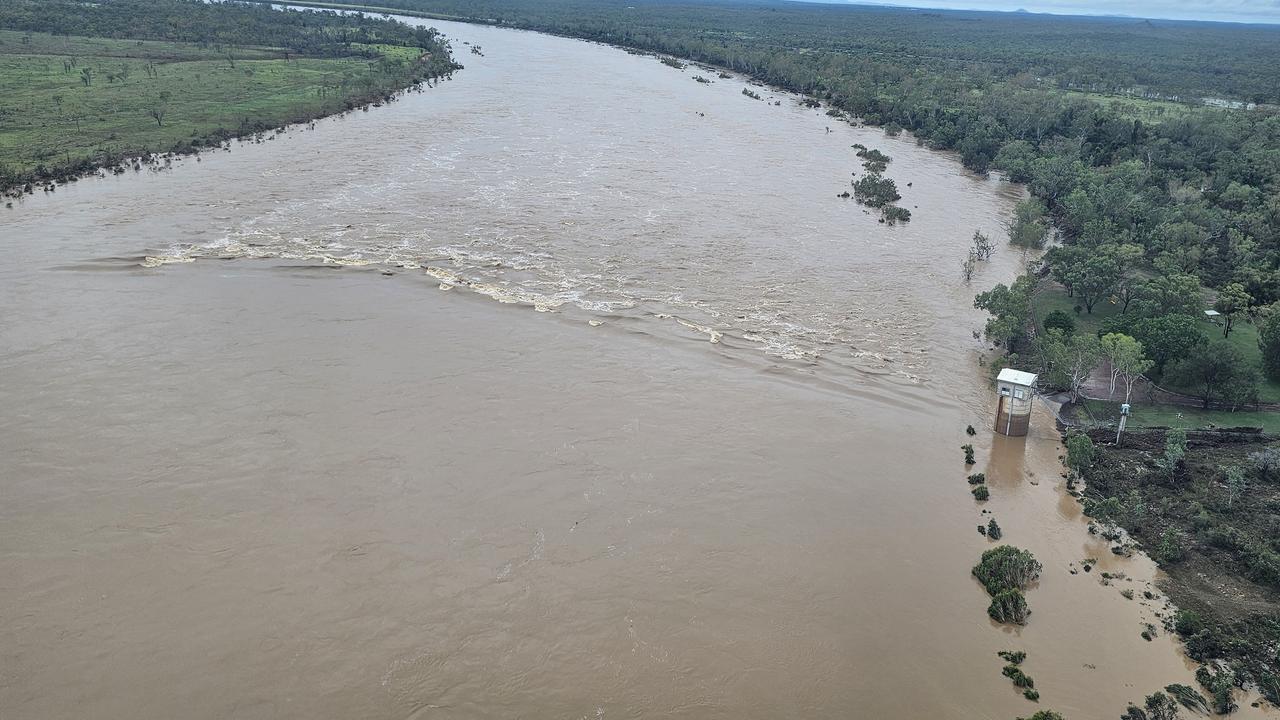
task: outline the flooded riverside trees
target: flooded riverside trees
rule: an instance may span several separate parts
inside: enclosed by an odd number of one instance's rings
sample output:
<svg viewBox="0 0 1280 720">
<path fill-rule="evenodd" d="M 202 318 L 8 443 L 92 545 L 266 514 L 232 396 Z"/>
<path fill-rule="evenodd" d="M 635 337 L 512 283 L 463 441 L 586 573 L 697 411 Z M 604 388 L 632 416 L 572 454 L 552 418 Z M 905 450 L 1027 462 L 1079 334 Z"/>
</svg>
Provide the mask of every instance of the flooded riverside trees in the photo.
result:
<svg viewBox="0 0 1280 720">
<path fill-rule="evenodd" d="M 778 92 L 773 103 L 744 102 L 741 79 L 701 85 L 651 59 L 558 37 L 439 22 L 448 36 L 486 47 L 453 82 L 380 108 L 326 120 L 158 173 L 114 175 L 27 198 L 5 217 L 10 262 L 0 267 L 0 392 L 8 409 L 0 415 L 0 575 L 0 646 L 7 653 L 0 697 L 7 718 L 106 717 L 406 717 L 429 711 L 562 717 L 667 714 L 750 719 L 840 713 L 871 717 L 1025 716 L 1032 706 L 988 660 L 1016 634 L 1047 717 L 1106 718 L 1170 682 L 1196 684 L 1171 636 L 1139 637 L 1161 608 L 1098 581 L 1113 570 L 1149 590 L 1152 571 L 1142 558 L 1113 557 L 1060 492 L 1057 438 L 1041 432 L 1017 443 L 966 428 L 992 413 L 972 331 L 984 321 L 953 273 L 973 229 L 997 225 L 1019 199 L 1018 188 L 965 172 L 953 157 L 831 119 Z M 1003 536 L 1043 564 L 1028 625 L 999 627 L 982 615 L 993 599 L 968 571 L 992 543 L 973 528 L 997 512 Z M 910 223 L 889 229 L 853 203 L 832 202 L 830 189 L 848 183 L 854 141 L 880 145 L 920 206 Z M 960 444 L 970 444 L 991 499 L 976 507 L 961 476 Z M 1013 282 L 1021 257 L 1001 243 L 982 270 L 986 282 Z M 1097 558 L 1095 572 L 1071 574 L 1083 556 Z"/>
</svg>

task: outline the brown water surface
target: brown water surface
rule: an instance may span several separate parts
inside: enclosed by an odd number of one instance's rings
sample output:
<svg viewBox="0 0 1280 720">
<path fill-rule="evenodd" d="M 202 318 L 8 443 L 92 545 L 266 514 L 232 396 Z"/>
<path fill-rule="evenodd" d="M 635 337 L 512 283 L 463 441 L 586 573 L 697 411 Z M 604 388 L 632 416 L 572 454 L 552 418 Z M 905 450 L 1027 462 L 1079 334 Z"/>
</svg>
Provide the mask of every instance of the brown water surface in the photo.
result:
<svg viewBox="0 0 1280 720">
<path fill-rule="evenodd" d="M 392 104 L 152 172 L 80 182 L 3 212 L 0 308 L 0 716 L 13 720 L 61 718 L 1010 718 L 1036 710 L 1001 675 L 997 649 L 1025 649 L 1045 706 L 1076 720 L 1118 716 L 1126 702 L 1191 675 L 1171 638 L 1139 639 L 1157 604 L 1140 599 L 1154 571 L 1146 560 L 1118 560 L 1085 533 L 1076 504 L 1063 493 L 1051 418 L 1038 414 L 1029 439 L 993 439 L 974 290 L 1015 276 L 1020 256 L 1004 249 L 965 287 L 958 270 L 974 229 L 996 232 L 1019 190 L 965 173 L 952 158 L 835 121 L 767 89 L 768 104 L 743 97 L 739 78 L 704 85 L 652 59 L 562 38 L 441 23 L 450 36 L 484 45 L 454 80 Z M 1046 565 L 1026 628 L 994 626 L 969 569 L 990 543 L 975 531 L 986 511 Z M 913 221 L 894 228 L 837 196 L 859 168 L 853 142 L 885 150 Z M 994 497 L 982 507 L 971 500 L 960 450 L 969 423 Z M 1102 561 L 1094 573 L 1070 573 L 1087 556 Z M 1102 585 L 1101 569 L 1133 577 Z"/>
</svg>

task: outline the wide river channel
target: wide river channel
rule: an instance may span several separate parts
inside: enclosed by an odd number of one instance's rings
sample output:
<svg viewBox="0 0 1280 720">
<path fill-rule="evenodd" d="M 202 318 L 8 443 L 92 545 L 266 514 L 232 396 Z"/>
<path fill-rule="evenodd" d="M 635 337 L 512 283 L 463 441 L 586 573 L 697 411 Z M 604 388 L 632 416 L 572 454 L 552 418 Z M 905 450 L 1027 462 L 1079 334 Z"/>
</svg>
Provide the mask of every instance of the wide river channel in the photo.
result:
<svg viewBox="0 0 1280 720">
<path fill-rule="evenodd" d="M 448 81 L 393 103 L 143 172 L 77 182 L 0 211 L 0 714 L 8 720 L 71 718 L 832 718 L 1008 720 L 1048 707 L 1076 720 L 1111 717 L 1169 682 L 1195 683 L 1172 637 L 1140 638 L 1163 602 L 1142 599 L 1155 571 L 1145 558 L 1118 559 L 1090 535 L 1064 485 L 1052 416 L 1037 413 L 1027 440 L 992 436 L 992 390 L 973 293 L 1015 276 L 1023 258 L 1003 246 L 966 286 L 959 269 L 975 229 L 995 236 L 1021 189 L 967 173 L 954 158 L 836 120 L 766 87 L 759 102 L 741 94 L 745 81 L 581 41 L 436 21 L 467 68 Z M 1025 628 L 994 625 L 970 569 L 991 543 L 976 530 L 995 516 L 1008 542 L 1032 550 L 1045 565 Z M 884 151 L 913 220 L 892 228 L 841 194 L 860 167 L 854 142 Z M 1024 649 L 1042 701 L 1027 702 L 1001 674 L 1000 650 Z M 965 475 L 985 471 L 993 499 L 975 504 Z M 976 444 L 978 466 L 966 469 L 960 445 Z"/>
</svg>

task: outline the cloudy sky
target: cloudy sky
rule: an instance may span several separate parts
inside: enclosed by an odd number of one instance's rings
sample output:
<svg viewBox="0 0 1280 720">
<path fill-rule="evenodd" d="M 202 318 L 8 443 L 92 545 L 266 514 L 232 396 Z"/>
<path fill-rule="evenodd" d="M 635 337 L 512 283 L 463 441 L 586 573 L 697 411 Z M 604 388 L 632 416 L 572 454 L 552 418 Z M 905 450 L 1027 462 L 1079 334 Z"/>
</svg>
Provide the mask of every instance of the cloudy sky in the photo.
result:
<svg viewBox="0 0 1280 720">
<path fill-rule="evenodd" d="M 975 9 L 1009 11 L 1023 9 L 1034 12 L 1089 15 L 1123 15 L 1139 17 L 1246 22 L 1280 23 L 1280 0 L 887 0 L 880 0 L 879 4 L 962 9 Z"/>
</svg>

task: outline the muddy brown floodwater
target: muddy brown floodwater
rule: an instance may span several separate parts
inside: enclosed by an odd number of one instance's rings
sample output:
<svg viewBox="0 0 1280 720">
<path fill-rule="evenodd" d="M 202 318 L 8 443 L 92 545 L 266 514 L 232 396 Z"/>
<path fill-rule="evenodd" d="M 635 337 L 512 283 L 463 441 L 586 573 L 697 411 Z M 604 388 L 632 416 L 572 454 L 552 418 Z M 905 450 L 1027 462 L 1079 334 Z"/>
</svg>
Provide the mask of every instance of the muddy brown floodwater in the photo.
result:
<svg viewBox="0 0 1280 720">
<path fill-rule="evenodd" d="M 1157 603 L 1140 600 L 1154 569 L 1145 560 L 1117 560 L 1086 534 L 1075 503 L 1062 492 L 1054 430 L 1041 414 L 1029 440 L 993 439 L 974 291 L 1014 276 L 1020 257 L 1002 249 L 967 288 L 957 270 L 974 229 L 995 233 L 1019 189 L 965 173 L 953 158 L 837 122 L 774 91 L 780 106 L 744 98 L 740 78 L 701 85 L 684 72 L 607 47 L 534 34 L 437 22 L 453 38 L 485 47 L 454 80 L 395 103 L 155 171 L 79 182 L 4 211 L 0 298 L 0 701 L 3 718 L 745 718 L 818 717 L 1010 719 L 1036 710 L 1001 675 L 997 649 L 1025 649 L 1045 706 L 1076 720 L 1117 716 L 1127 702 L 1192 674 L 1171 638 L 1139 638 Z M 975 531 L 986 509 L 1046 566 L 1025 629 L 993 626 L 970 568 L 989 543 Z M 914 220 L 892 228 L 837 196 L 858 169 L 853 142 L 883 149 Z M 960 448 L 970 422 L 994 498 L 980 507 L 970 498 Z M 1099 573 L 1069 573 L 1086 556 L 1134 579 L 1103 586 Z"/>
</svg>

